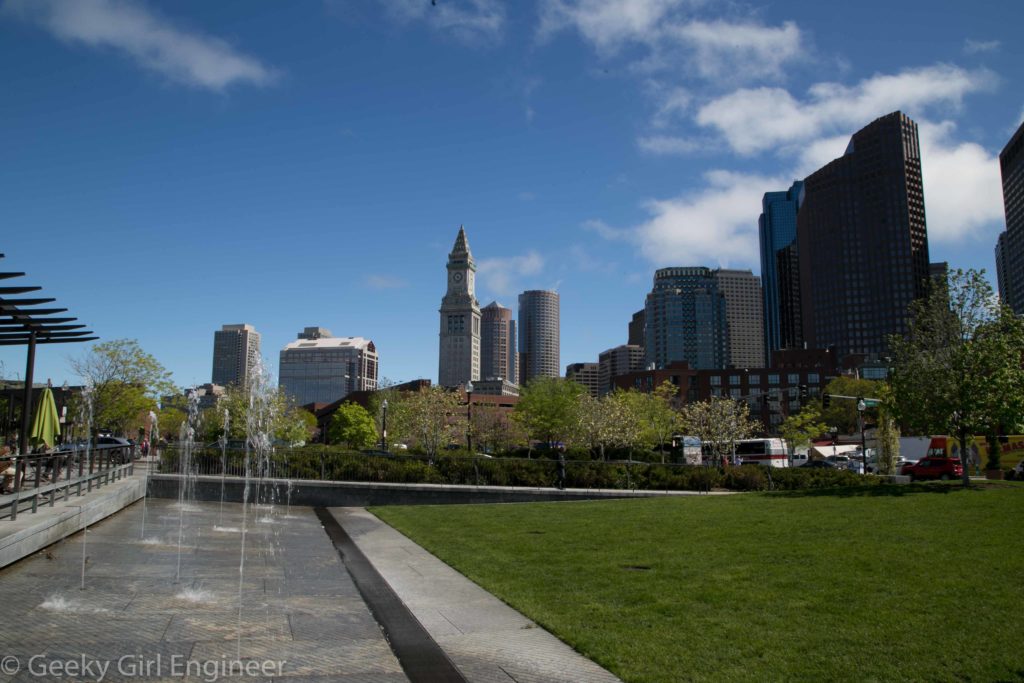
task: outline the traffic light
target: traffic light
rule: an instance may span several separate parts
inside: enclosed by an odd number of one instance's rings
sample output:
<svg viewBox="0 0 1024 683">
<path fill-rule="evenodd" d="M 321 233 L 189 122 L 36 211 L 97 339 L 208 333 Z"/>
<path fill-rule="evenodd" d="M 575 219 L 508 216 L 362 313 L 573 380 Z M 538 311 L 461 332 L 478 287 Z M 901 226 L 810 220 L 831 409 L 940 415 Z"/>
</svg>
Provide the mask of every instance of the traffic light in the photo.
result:
<svg viewBox="0 0 1024 683">
<path fill-rule="evenodd" d="M 799 387 L 799 398 L 801 405 L 806 404 L 809 395 L 808 388 L 807 384 L 800 384 Z"/>
<path fill-rule="evenodd" d="M 831 398 L 830 394 L 825 393 L 822 397 L 822 405 L 823 409 L 828 409 L 830 406 Z"/>
</svg>

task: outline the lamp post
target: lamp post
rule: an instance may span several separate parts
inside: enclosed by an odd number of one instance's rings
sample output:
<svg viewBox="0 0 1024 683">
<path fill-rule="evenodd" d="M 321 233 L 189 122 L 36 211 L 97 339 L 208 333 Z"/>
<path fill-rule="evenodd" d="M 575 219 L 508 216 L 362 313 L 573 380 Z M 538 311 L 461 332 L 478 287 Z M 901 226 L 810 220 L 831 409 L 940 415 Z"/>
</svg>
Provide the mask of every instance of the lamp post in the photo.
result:
<svg viewBox="0 0 1024 683">
<path fill-rule="evenodd" d="M 858 398 L 857 404 L 858 416 L 858 420 L 861 438 L 863 474 L 867 474 L 867 465 L 866 444 L 865 433 L 864 412 L 866 408 L 866 404 L 863 398 Z"/>
<path fill-rule="evenodd" d="M 466 383 L 467 405 L 467 430 L 466 434 L 467 438 L 467 448 L 471 455 L 472 453 L 472 403 L 471 399 L 474 388 L 472 382 L 470 381 Z"/>
<path fill-rule="evenodd" d="M 830 427 L 830 432 L 832 441 L 833 451 L 833 464 L 835 464 L 836 460 L 837 451 L 836 447 L 838 435 L 838 428 L 835 426 Z"/>
<path fill-rule="evenodd" d="M 386 452 L 388 451 L 387 444 L 387 418 L 388 402 L 386 398 L 382 402 L 382 409 L 383 413 L 382 420 L 382 425 L 381 448 Z"/>
</svg>

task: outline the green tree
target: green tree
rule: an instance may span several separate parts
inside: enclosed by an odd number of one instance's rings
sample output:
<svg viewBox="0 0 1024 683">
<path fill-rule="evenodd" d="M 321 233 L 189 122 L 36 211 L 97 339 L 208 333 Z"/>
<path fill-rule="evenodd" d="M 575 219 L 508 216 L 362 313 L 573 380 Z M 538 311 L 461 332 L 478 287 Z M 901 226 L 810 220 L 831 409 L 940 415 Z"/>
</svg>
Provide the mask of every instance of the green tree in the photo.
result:
<svg viewBox="0 0 1024 683">
<path fill-rule="evenodd" d="M 81 357 L 70 360 L 71 370 L 83 379 L 86 384 L 92 387 L 93 409 L 92 429 L 109 428 L 120 434 L 133 435 L 144 422 L 150 410 L 155 410 L 158 398 L 176 391 L 170 379 L 170 374 L 154 357 L 142 350 L 137 341 L 123 339 L 95 344 Z"/>
<path fill-rule="evenodd" d="M 832 398 L 830 407 L 822 410 L 821 419 L 826 425 L 836 427 L 840 433 L 849 434 L 859 431 L 857 400 Z M 884 383 L 879 381 L 862 379 L 848 376 L 838 376 L 829 381 L 824 393 L 834 396 L 838 395 L 855 397 L 879 397 L 883 389 Z"/>
<path fill-rule="evenodd" d="M 465 408 L 457 393 L 438 386 L 433 386 L 414 393 L 408 393 L 392 408 L 389 401 L 389 433 L 393 422 L 398 432 L 409 439 L 412 445 L 432 457 L 436 456 L 440 449 L 452 443 L 463 443 L 466 431 Z"/>
<path fill-rule="evenodd" d="M 545 443 L 566 442 L 577 428 L 580 399 L 587 391 L 583 386 L 573 381 L 560 378 L 541 377 L 533 380 L 522 389 L 519 401 L 514 410 L 514 416 L 523 426 L 531 439 Z"/>
<path fill-rule="evenodd" d="M 657 445 L 661 456 L 661 462 L 665 463 L 665 455 L 664 446 L 681 425 L 681 415 L 673 405 L 677 395 L 677 387 L 670 382 L 666 380 L 650 394 L 644 394 L 643 418 L 652 442 Z"/>
<path fill-rule="evenodd" d="M 332 443 L 343 443 L 351 448 L 358 449 L 371 448 L 378 440 L 378 433 L 373 419 L 367 410 L 358 404 L 347 401 L 339 406 L 332 419 L 327 433 Z"/>
<path fill-rule="evenodd" d="M 1018 429 L 1024 421 L 1024 366 L 1021 359 L 1024 346 L 1024 322 L 996 300 L 983 272 L 958 270 L 951 272 L 945 286 L 933 287 L 928 296 L 911 304 L 911 325 L 907 338 L 892 337 L 890 344 L 895 358 L 892 385 L 896 415 L 902 423 L 923 434 L 955 434 L 961 444 L 967 444 L 972 434 L 992 435 L 1003 429 L 1007 431 Z M 969 486 L 969 471 L 964 466 L 963 485 Z"/>
<path fill-rule="evenodd" d="M 748 404 L 743 401 L 736 401 L 729 398 L 713 397 L 709 400 L 685 405 L 682 411 L 682 423 L 687 434 L 700 438 L 704 446 L 710 449 L 716 464 L 720 465 L 732 452 L 736 441 L 747 438 L 761 430 L 761 424 L 751 418 Z"/>
<path fill-rule="evenodd" d="M 808 446 L 813 438 L 827 432 L 828 426 L 821 420 L 821 409 L 817 403 L 811 402 L 798 413 L 790 415 L 784 420 L 780 427 L 780 432 L 787 443 L 791 464 L 797 448 Z"/>
<path fill-rule="evenodd" d="M 580 398 L 578 409 L 575 440 L 588 445 L 592 453 L 597 452 L 601 460 L 606 460 L 605 449 L 615 444 L 616 428 L 620 420 L 615 399 L 613 394 L 608 394 L 601 398 L 596 398 L 584 393 Z"/>
</svg>

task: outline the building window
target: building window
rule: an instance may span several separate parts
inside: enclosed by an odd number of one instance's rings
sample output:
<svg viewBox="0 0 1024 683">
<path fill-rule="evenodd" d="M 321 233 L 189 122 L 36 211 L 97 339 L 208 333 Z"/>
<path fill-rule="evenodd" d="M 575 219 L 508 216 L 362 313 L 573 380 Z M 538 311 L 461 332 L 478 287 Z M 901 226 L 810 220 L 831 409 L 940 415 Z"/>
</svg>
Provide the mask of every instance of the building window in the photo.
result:
<svg viewBox="0 0 1024 683">
<path fill-rule="evenodd" d="M 733 398 L 739 398 L 741 395 L 741 389 L 739 388 L 731 388 L 730 391 L 730 396 Z"/>
<path fill-rule="evenodd" d="M 760 375 L 750 375 L 748 378 L 748 383 L 751 385 L 760 385 L 760 381 L 761 379 Z"/>
<path fill-rule="evenodd" d="M 788 384 L 792 385 L 796 385 L 800 383 L 799 374 L 795 373 L 789 373 L 787 376 L 787 380 Z"/>
<path fill-rule="evenodd" d="M 710 376 L 709 381 L 711 386 L 720 386 L 721 384 L 721 377 L 719 376 Z"/>
<path fill-rule="evenodd" d="M 768 385 L 774 386 L 779 384 L 779 374 L 768 374 Z"/>
<path fill-rule="evenodd" d="M 740 375 L 729 375 L 729 385 L 736 386 L 740 385 Z"/>
<path fill-rule="evenodd" d="M 807 384 L 818 384 L 820 381 L 820 377 L 818 373 L 814 372 L 810 372 L 807 376 Z"/>
</svg>

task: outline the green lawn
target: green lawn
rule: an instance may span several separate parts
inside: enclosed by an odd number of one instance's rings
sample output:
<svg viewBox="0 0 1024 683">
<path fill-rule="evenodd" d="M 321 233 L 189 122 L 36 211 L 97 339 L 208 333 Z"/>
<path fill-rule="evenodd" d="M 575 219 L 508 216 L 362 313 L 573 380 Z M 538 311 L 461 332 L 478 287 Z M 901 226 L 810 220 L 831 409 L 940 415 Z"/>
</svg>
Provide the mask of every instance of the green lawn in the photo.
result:
<svg viewBox="0 0 1024 683">
<path fill-rule="evenodd" d="M 768 494 L 569 503 L 374 508 L 376 514 L 600 664 L 629 681 L 734 680 L 1024 680 L 1024 491 L 1019 487 L 961 490 L 955 486 L 883 487 L 862 493 Z"/>
</svg>

